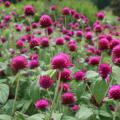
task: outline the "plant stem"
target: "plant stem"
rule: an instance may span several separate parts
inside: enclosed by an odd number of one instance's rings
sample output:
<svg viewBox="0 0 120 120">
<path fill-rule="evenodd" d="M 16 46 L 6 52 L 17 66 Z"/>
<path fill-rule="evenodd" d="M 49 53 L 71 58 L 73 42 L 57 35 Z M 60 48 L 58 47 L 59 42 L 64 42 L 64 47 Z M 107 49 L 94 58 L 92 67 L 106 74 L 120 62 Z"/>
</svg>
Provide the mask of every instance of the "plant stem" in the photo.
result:
<svg viewBox="0 0 120 120">
<path fill-rule="evenodd" d="M 19 80 L 20 76 L 20 73 L 18 73 L 16 77 L 17 77 L 16 89 L 15 94 L 15 98 L 13 103 L 12 114 L 13 116 L 16 110 L 16 102 L 18 94 L 19 87 L 20 79 Z"/>
<path fill-rule="evenodd" d="M 59 85 L 60 83 L 61 76 L 61 72 L 60 70 L 59 75 L 57 83 L 57 87 L 56 85 L 54 96 L 51 108 L 51 111 L 49 120 L 51 120 L 53 112 L 54 112 L 55 104 L 58 92 Z"/>
</svg>

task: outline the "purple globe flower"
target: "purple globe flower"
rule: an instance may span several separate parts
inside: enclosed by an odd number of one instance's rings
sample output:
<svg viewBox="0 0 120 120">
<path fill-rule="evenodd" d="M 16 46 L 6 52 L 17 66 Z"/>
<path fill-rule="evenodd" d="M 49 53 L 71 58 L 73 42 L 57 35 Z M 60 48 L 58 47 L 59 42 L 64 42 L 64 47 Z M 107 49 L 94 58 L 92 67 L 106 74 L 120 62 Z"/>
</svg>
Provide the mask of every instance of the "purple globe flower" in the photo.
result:
<svg viewBox="0 0 120 120">
<path fill-rule="evenodd" d="M 116 100 L 120 100 L 120 85 L 112 85 L 114 86 L 110 87 L 108 94 L 109 98 L 115 99 Z"/>
<path fill-rule="evenodd" d="M 33 6 L 32 5 L 28 5 L 24 7 L 24 12 L 26 16 L 34 15 L 35 14 L 35 10 Z"/>
<path fill-rule="evenodd" d="M 105 79 L 111 74 L 112 70 L 112 69 L 110 65 L 106 63 L 101 63 L 103 64 L 100 64 L 98 69 L 99 73 L 101 76 L 101 77 Z"/>
<path fill-rule="evenodd" d="M 41 26 L 41 27 L 45 28 L 46 27 L 50 27 L 51 26 L 53 22 L 50 16 L 46 15 L 42 15 L 40 18 L 39 22 Z"/>
<path fill-rule="evenodd" d="M 62 103 L 66 105 L 69 105 L 74 103 L 75 102 L 75 98 L 73 93 L 69 92 L 65 92 L 67 93 L 62 94 L 62 98 L 60 99 L 62 99 Z"/>
<path fill-rule="evenodd" d="M 38 100 L 35 104 L 36 109 L 43 110 L 47 109 L 49 105 L 48 100 L 44 99 L 39 99 L 41 100 Z"/>
<path fill-rule="evenodd" d="M 49 88 L 53 85 L 53 81 L 49 76 L 45 75 L 41 76 L 40 75 L 39 82 L 40 87 L 45 88 L 43 89 L 48 89 Z"/>
<path fill-rule="evenodd" d="M 83 70 L 79 70 L 81 71 L 77 71 L 74 75 L 74 77 L 76 81 L 82 81 L 85 76 L 85 71 Z"/>
<path fill-rule="evenodd" d="M 13 70 L 13 71 L 17 72 L 22 69 L 24 69 L 27 65 L 27 61 L 25 57 L 23 56 L 19 56 L 21 55 L 14 57 L 11 62 L 11 66 Z"/>
<path fill-rule="evenodd" d="M 52 58 L 51 63 L 51 67 L 54 69 L 61 69 L 69 67 L 71 65 L 71 61 L 69 55 L 64 53 L 61 53 L 57 55 Z"/>
<path fill-rule="evenodd" d="M 118 45 L 114 47 L 112 51 L 112 60 L 114 64 L 119 65 L 120 65 L 120 45 Z"/>
</svg>

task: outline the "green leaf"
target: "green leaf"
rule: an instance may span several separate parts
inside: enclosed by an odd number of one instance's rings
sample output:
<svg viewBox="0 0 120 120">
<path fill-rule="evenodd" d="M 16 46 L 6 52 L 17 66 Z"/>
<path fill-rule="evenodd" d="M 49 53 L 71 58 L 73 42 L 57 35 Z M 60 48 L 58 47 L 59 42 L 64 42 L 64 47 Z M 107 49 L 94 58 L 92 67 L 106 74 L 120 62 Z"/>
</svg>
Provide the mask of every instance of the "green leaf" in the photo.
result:
<svg viewBox="0 0 120 120">
<path fill-rule="evenodd" d="M 78 120 L 74 117 L 68 116 L 62 116 L 64 117 L 60 120 Z"/>
<path fill-rule="evenodd" d="M 103 80 L 98 80 L 98 82 L 97 80 L 93 86 L 93 89 L 92 90 L 93 94 L 95 97 L 98 104 L 102 103 L 101 102 L 105 96 L 106 92 L 108 88 L 108 84 Z"/>
<path fill-rule="evenodd" d="M 117 84 L 120 84 L 120 67 L 116 66 L 113 66 L 112 69 L 112 76 L 115 81 L 116 79 Z"/>
<path fill-rule="evenodd" d="M 25 101 L 22 109 L 22 113 L 25 113 L 28 109 L 30 106 L 32 102 L 31 100 L 27 100 L 26 103 Z"/>
<path fill-rule="evenodd" d="M 37 114 L 33 115 L 27 118 L 26 120 L 43 120 L 44 119 L 44 115 L 42 114 Z"/>
<path fill-rule="evenodd" d="M 0 103 L 3 104 L 7 101 L 9 93 L 9 89 L 8 85 L 4 84 L 0 84 Z"/>
<path fill-rule="evenodd" d="M 80 110 L 76 113 L 75 117 L 76 115 L 77 120 L 94 120 L 95 115 L 94 114 L 92 111 L 92 109 L 91 109 L 86 106 L 82 105 L 80 108 Z"/>
<path fill-rule="evenodd" d="M 88 71 L 86 72 L 86 76 L 88 79 L 92 79 L 98 77 L 99 74 L 97 72 L 93 71 Z"/>
<path fill-rule="evenodd" d="M 40 97 L 40 88 L 37 83 L 36 81 L 34 82 L 33 82 L 30 88 L 30 93 L 31 99 L 34 101 L 32 102 L 36 102 Z"/>
<path fill-rule="evenodd" d="M 54 120 L 61 120 L 63 114 L 61 113 L 54 113 L 53 116 Z"/>
<path fill-rule="evenodd" d="M 5 114 L 1 114 L 3 115 L 0 115 L 0 120 L 13 120 L 11 116 Z"/>
</svg>

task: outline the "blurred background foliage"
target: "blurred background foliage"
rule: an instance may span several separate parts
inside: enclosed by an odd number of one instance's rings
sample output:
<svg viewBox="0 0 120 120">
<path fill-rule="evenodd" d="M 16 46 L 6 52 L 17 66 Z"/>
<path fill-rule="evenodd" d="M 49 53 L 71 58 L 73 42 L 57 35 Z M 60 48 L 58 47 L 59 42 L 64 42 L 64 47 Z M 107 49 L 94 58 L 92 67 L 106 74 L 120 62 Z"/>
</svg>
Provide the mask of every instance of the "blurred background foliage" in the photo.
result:
<svg viewBox="0 0 120 120">
<path fill-rule="evenodd" d="M 23 7 L 28 4 L 32 4 L 35 8 L 37 12 L 35 19 L 37 20 L 40 15 L 41 14 L 46 11 L 49 13 L 50 13 L 50 10 L 49 9 L 52 4 L 56 4 L 57 6 L 56 16 L 57 14 L 58 16 L 61 11 L 61 8 L 65 6 L 75 9 L 79 12 L 83 14 L 89 18 L 90 24 L 92 24 L 95 20 L 96 19 L 95 16 L 98 10 L 103 10 L 107 13 L 106 16 L 107 18 L 107 15 L 110 19 L 114 19 L 115 17 L 115 15 L 120 16 L 120 0 L 10 0 L 11 2 L 16 3 L 18 4 L 14 4 L 10 7 L 5 10 L 9 12 L 12 8 L 14 12 L 15 11 L 19 14 L 23 14 Z M 5 7 L 3 6 L 1 6 L 0 9 L 1 10 Z"/>
</svg>

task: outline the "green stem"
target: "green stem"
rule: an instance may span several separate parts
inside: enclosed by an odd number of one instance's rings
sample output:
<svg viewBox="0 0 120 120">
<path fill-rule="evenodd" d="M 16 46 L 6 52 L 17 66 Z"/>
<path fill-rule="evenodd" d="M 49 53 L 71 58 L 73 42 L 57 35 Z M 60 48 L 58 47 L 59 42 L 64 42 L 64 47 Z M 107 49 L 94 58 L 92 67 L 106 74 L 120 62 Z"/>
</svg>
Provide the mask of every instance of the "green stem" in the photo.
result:
<svg viewBox="0 0 120 120">
<path fill-rule="evenodd" d="M 57 83 L 57 86 L 56 86 L 53 100 L 51 108 L 51 111 L 49 120 L 51 120 L 53 112 L 54 112 L 55 104 L 58 92 L 59 85 L 60 83 L 61 75 L 61 71 L 60 71 Z"/>
<path fill-rule="evenodd" d="M 65 28 L 67 28 L 67 17 L 65 15 Z"/>
<path fill-rule="evenodd" d="M 20 76 L 20 73 L 18 73 L 17 76 L 17 81 L 16 85 L 15 98 L 13 103 L 12 114 L 13 116 L 15 112 L 16 110 L 16 102 L 18 94 L 19 88 L 20 78 L 19 80 Z"/>
</svg>

